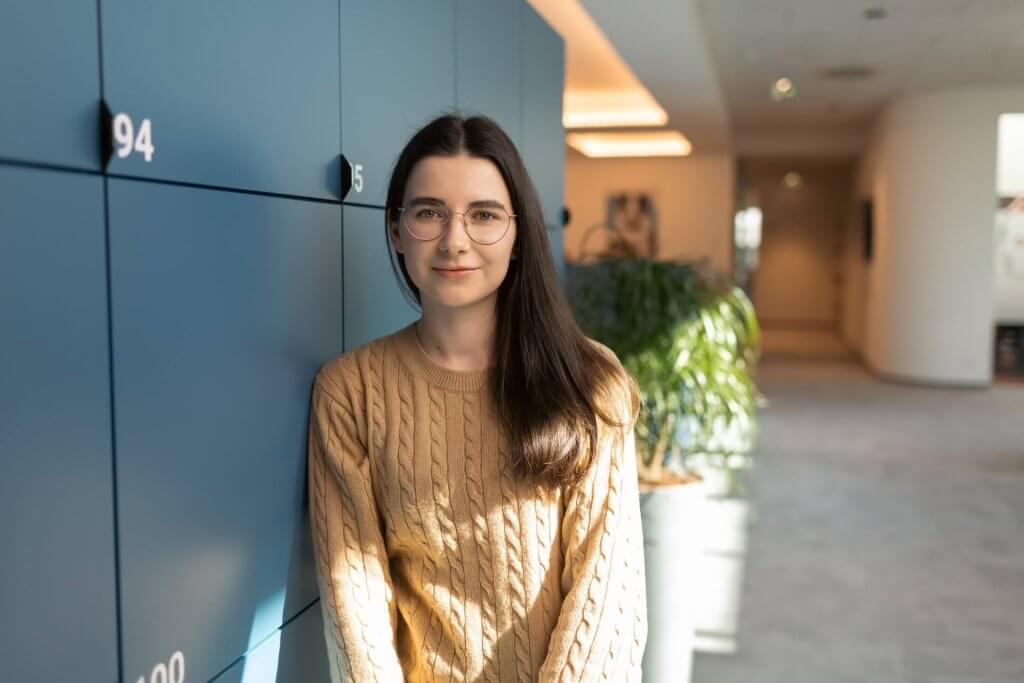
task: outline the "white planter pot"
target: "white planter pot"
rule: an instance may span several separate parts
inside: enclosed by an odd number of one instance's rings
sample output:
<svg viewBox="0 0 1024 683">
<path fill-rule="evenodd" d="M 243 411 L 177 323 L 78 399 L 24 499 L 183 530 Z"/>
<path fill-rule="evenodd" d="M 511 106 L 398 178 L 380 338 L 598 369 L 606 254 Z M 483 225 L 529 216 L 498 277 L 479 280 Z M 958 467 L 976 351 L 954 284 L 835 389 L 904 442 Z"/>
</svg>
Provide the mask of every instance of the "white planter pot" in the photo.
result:
<svg viewBox="0 0 1024 683">
<path fill-rule="evenodd" d="M 706 499 L 706 488 L 702 481 L 661 487 L 639 493 L 643 528 L 648 620 L 648 636 L 642 663 L 644 683 L 687 683 L 691 681 L 698 586 L 697 579 L 701 544 L 700 522 L 703 504 Z"/>
<path fill-rule="evenodd" d="M 719 466 L 704 464 L 697 464 L 692 467 L 702 478 L 706 496 L 713 498 L 727 497 L 731 492 L 732 486 L 732 481 L 730 473 L 726 468 Z"/>
</svg>

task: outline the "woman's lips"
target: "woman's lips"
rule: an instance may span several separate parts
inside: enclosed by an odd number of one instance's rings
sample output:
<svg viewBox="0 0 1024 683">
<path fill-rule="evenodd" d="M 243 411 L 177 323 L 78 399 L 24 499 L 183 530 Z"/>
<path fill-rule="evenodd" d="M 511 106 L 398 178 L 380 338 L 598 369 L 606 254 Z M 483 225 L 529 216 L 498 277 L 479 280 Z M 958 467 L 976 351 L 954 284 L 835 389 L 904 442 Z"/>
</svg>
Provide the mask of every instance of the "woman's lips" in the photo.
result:
<svg viewBox="0 0 1024 683">
<path fill-rule="evenodd" d="M 436 272 L 443 277 L 450 278 L 456 278 L 463 277 L 477 270 L 476 268 L 458 269 L 454 269 L 434 268 L 435 272 Z"/>
</svg>

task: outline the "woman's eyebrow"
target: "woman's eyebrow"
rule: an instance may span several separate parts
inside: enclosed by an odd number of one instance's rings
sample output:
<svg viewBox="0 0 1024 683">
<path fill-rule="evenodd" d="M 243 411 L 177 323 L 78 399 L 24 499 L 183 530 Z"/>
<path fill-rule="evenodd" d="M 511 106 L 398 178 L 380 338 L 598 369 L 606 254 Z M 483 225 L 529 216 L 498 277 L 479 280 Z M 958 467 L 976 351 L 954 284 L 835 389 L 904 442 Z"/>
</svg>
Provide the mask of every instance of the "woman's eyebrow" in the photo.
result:
<svg viewBox="0 0 1024 683">
<path fill-rule="evenodd" d="M 438 198 L 426 196 L 418 196 L 409 201 L 409 205 L 420 204 L 425 204 L 445 206 L 445 202 Z M 469 207 L 475 207 L 479 206 L 506 209 L 505 205 L 500 201 L 492 199 L 487 199 L 483 200 L 477 200 L 469 203 Z"/>
</svg>

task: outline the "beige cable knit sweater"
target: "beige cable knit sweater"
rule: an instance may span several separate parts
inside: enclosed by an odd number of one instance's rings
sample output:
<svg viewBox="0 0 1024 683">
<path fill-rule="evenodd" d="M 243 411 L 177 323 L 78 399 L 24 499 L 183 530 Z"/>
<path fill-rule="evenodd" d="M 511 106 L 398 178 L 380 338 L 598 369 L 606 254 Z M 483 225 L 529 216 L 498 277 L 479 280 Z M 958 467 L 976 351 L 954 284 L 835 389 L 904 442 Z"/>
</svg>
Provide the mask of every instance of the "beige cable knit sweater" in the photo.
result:
<svg viewBox="0 0 1024 683">
<path fill-rule="evenodd" d="M 325 363 L 314 380 L 308 447 L 310 516 L 332 681 L 614 681 L 640 681 L 640 665 L 647 634 L 643 546 L 633 434 L 617 449 L 606 439 L 582 485 L 573 489 L 525 484 L 500 468 L 507 450 L 484 385 L 487 371 L 457 371 L 439 366 L 424 354 L 412 325 L 351 350 Z"/>
</svg>

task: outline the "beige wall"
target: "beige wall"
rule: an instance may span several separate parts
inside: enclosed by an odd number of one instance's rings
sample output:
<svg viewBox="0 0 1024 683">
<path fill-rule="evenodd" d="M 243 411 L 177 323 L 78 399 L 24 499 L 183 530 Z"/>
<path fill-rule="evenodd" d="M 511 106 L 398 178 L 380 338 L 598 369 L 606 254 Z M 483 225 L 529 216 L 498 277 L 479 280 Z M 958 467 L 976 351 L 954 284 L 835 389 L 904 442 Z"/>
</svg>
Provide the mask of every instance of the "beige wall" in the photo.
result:
<svg viewBox="0 0 1024 683">
<path fill-rule="evenodd" d="M 749 159 L 744 162 L 747 180 L 762 211 L 762 239 L 759 251 L 759 262 L 752 281 L 753 301 L 763 325 L 780 327 L 805 326 L 832 328 L 836 326 L 840 302 L 839 286 L 841 241 L 851 187 L 852 161 L 845 159 Z M 783 176 L 790 171 L 798 172 L 803 180 L 800 186 L 790 189 L 783 184 Z"/>
<path fill-rule="evenodd" d="M 607 195 L 622 191 L 646 191 L 653 197 L 658 213 L 659 226 L 657 259 L 661 260 L 692 261 L 707 258 L 716 271 L 732 275 L 732 226 L 734 206 L 735 163 L 729 155 L 694 155 L 690 157 L 591 159 L 568 147 L 566 154 L 566 203 L 571 213 L 571 221 L 565 232 L 565 253 L 568 261 L 578 259 L 581 238 L 587 228 L 605 220 Z M 588 242 L 588 250 L 594 245 Z"/>
<path fill-rule="evenodd" d="M 877 147 L 869 145 L 858 160 L 842 238 L 841 257 L 842 286 L 839 328 L 843 340 L 858 356 L 862 356 L 864 343 L 866 304 L 869 296 L 868 263 L 863 260 L 863 219 L 860 202 L 872 197 L 872 181 L 875 174 Z M 877 251 L 877 233 L 873 250 Z M 876 234 L 879 226 L 875 225 Z"/>
</svg>

